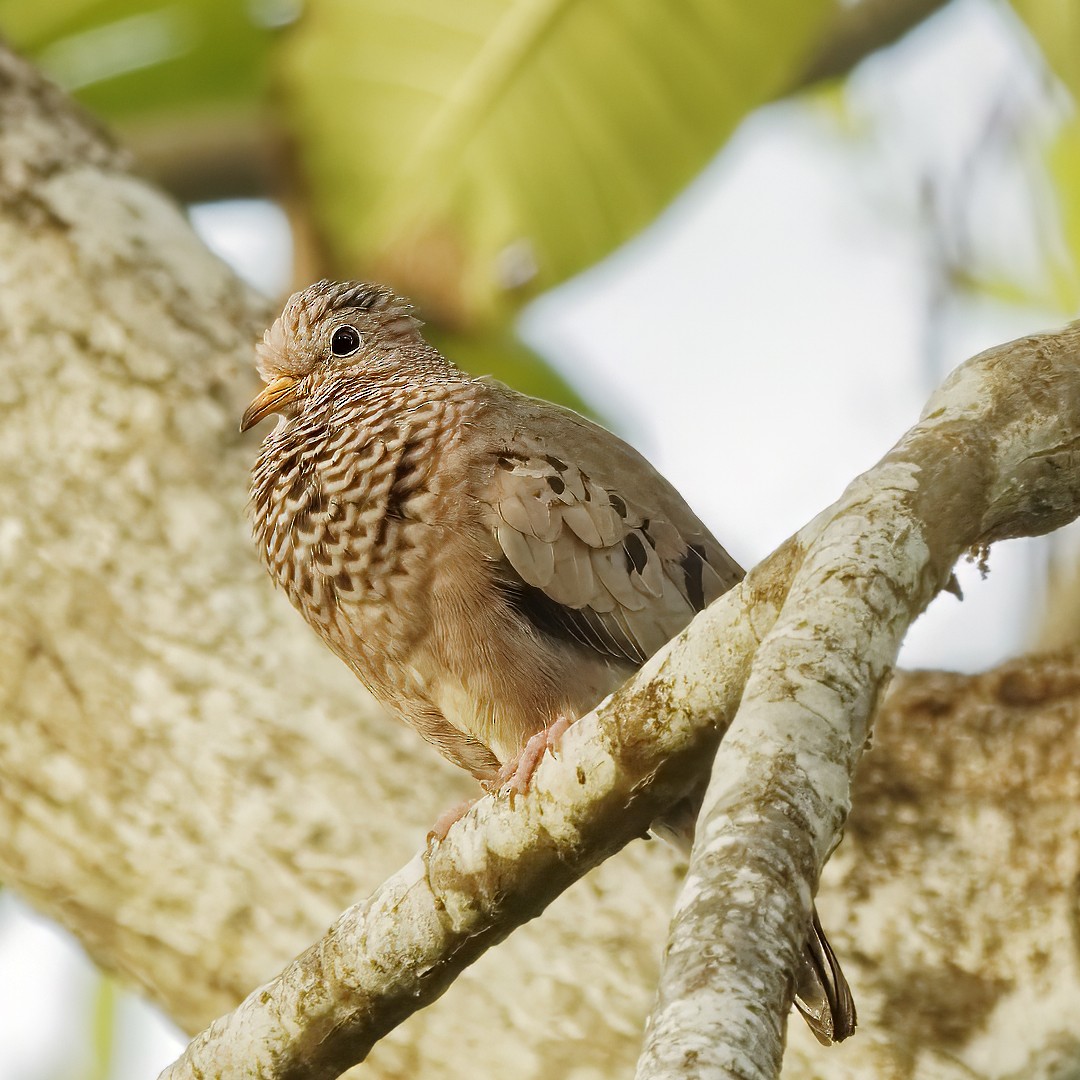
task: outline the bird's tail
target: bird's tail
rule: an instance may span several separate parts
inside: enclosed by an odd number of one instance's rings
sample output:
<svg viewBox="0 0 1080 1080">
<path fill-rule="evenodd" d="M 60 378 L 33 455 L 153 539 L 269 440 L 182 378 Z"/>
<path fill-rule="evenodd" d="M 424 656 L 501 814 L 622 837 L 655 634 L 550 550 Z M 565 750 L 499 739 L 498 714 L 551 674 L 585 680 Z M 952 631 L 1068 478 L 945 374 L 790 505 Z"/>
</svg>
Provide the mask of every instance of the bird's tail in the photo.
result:
<svg viewBox="0 0 1080 1080">
<path fill-rule="evenodd" d="M 821 926 L 815 905 L 812 909 L 811 931 L 804 948 L 801 969 L 797 975 L 795 1002 L 796 1007 L 818 1040 L 824 1045 L 842 1041 L 854 1033 L 857 1021 L 857 1013 L 850 987 Z"/>
<path fill-rule="evenodd" d="M 821 926 L 815 905 L 812 910 L 811 930 L 805 945 L 800 968 L 796 975 L 795 1005 L 817 1039 L 824 1045 L 842 1041 L 854 1033 L 857 1021 L 856 1007 L 848 982 Z M 689 855 L 700 800 L 687 797 L 650 828 L 653 833 Z"/>
</svg>

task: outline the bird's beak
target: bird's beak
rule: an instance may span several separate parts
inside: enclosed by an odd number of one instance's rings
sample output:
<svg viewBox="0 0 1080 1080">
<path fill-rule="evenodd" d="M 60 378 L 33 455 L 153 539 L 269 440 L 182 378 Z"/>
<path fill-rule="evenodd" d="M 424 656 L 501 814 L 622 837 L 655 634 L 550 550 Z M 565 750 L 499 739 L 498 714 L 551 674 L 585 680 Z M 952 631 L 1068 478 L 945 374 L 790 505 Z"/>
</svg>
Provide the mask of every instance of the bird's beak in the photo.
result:
<svg viewBox="0 0 1080 1080">
<path fill-rule="evenodd" d="M 299 384 L 297 380 L 288 376 L 283 376 L 269 382 L 251 402 L 243 414 L 240 425 L 240 431 L 244 432 L 260 422 L 270 414 L 279 411 L 294 398 Z"/>
</svg>

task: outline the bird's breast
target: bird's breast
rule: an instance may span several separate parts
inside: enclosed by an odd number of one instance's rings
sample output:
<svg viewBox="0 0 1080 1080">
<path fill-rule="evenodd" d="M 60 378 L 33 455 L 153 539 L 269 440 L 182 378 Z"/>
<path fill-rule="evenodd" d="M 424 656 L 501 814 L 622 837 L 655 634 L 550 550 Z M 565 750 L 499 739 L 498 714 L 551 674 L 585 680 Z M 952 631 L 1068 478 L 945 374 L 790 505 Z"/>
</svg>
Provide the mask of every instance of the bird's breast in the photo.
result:
<svg viewBox="0 0 1080 1080">
<path fill-rule="evenodd" d="M 314 430 L 285 428 L 267 439 L 253 475 L 252 496 L 255 535 L 264 564 L 302 614 L 360 674 L 408 652 L 411 641 L 430 621 L 426 607 L 430 600 L 432 567 L 447 535 L 459 530 L 461 523 L 452 516 L 464 501 L 449 496 L 463 482 L 454 464 L 454 448 L 461 425 L 451 402 L 429 402 L 368 426 L 355 417 Z"/>
</svg>

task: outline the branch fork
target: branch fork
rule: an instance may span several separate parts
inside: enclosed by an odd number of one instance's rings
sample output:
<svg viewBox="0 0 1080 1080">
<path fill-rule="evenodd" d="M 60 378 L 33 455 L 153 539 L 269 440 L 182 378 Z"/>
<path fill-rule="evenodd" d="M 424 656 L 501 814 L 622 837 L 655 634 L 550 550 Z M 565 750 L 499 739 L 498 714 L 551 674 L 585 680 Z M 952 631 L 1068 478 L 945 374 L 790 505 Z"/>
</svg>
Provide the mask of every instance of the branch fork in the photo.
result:
<svg viewBox="0 0 1080 1080">
<path fill-rule="evenodd" d="M 644 831 L 657 815 L 689 792 L 720 739 L 688 873 L 676 907 L 666 965 L 638 1070 L 638 1080 L 673 1077 L 775 1077 L 779 1074 L 794 965 L 822 865 L 837 843 L 850 805 L 851 782 L 876 705 L 908 626 L 950 579 L 953 565 L 963 551 L 1007 537 L 1044 533 L 1073 519 L 1080 508 L 1080 325 L 991 349 L 963 365 L 930 400 L 922 418 L 872 470 L 855 480 L 841 498 L 702 614 L 628 684 L 564 735 L 559 758 L 541 761 L 528 794 L 515 802 L 484 798 L 435 846 L 420 854 L 271 982 L 196 1038 L 162 1079 L 241 1076 L 331 1078 L 364 1058 L 374 1042 L 412 1012 L 436 999 L 467 965 L 545 907 L 572 882 Z"/>
</svg>

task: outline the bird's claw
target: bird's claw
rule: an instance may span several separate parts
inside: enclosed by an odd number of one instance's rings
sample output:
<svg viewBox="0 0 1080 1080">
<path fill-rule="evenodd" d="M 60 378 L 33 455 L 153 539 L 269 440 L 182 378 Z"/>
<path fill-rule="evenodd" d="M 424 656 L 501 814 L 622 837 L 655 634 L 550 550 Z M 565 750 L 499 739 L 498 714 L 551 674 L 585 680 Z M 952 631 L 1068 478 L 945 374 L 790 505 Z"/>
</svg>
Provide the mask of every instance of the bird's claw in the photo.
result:
<svg viewBox="0 0 1080 1080">
<path fill-rule="evenodd" d="M 500 771 L 495 782 L 496 795 L 509 797 L 512 808 L 515 795 L 522 795 L 527 792 L 534 774 L 545 754 L 550 753 L 552 757 L 557 757 L 557 744 L 572 722 L 570 717 L 561 714 L 548 726 L 530 737 L 520 753 L 506 763 Z"/>
<path fill-rule="evenodd" d="M 437 818 L 428 834 L 426 839 L 429 844 L 433 842 L 440 843 L 445 839 L 451 827 L 467 813 L 478 800 L 474 798 L 456 804 L 445 811 Z"/>
</svg>

